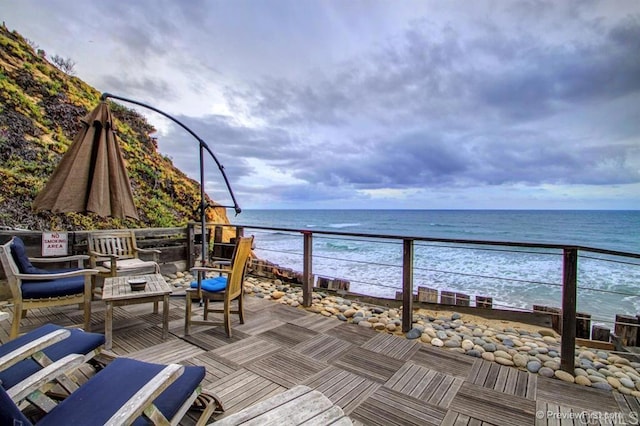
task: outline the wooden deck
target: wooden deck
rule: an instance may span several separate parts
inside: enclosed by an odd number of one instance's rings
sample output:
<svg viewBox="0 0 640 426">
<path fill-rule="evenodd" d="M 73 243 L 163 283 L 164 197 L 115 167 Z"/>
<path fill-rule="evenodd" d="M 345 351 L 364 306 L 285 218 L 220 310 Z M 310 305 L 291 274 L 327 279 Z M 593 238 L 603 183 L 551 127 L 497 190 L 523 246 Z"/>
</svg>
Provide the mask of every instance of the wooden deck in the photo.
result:
<svg viewBox="0 0 640 426">
<path fill-rule="evenodd" d="M 206 366 L 207 373 L 202 386 L 221 397 L 227 410 L 219 419 L 302 383 L 320 391 L 341 408 L 356 424 L 377 425 L 478 425 L 587 424 L 578 417 L 586 411 L 596 412 L 589 421 L 599 420 L 603 424 L 635 424 L 640 403 L 636 398 L 562 382 L 397 337 L 253 297 L 246 298 L 246 324 L 233 324 L 233 338 L 228 338 L 220 328 L 194 327 L 191 336 L 183 336 L 184 298 L 172 297 L 170 301 L 169 338 L 162 341 L 162 313 L 153 314 L 151 303 L 114 308 L 112 352 L 118 355 L 159 363 L 173 362 Z M 71 306 L 32 311 L 22 323 L 23 332 L 50 321 L 65 326 L 82 326 L 82 311 Z M 96 300 L 93 304 L 92 323 L 93 331 L 104 332 L 105 304 Z M 8 340 L 9 320 L 0 325 L 0 342 Z M 182 422 L 186 425 L 193 424 L 196 413 L 190 412 Z"/>
</svg>

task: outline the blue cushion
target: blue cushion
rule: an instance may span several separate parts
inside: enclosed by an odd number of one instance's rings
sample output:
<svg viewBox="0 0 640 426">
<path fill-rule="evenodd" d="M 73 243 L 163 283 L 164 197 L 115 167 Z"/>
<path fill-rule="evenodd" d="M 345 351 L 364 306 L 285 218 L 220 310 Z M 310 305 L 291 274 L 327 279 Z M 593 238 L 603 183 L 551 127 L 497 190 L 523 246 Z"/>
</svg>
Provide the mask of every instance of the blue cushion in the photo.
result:
<svg viewBox="0 0 640 426">
<path fill-rule="evenodd" d="M 79 294 L 84 292 L 84 275 L 75 277 L 63 278 L 51 280 L 31 281 L 27 280 L 23 281 L 21 286 L 23 299 L 34 299 Z"/>
<path fill-rule="evenodd" d="M 18 237 L 14 237 L 11 246 L 11 252 L 20 272 L 27 274 L 45 274 L 50 272 L 39 268 L 34 267 L 29 260 L 26 251 L 23 241 Z"/>
<path fill-rule="evenodd" d="M 59 342 L 44 349 L 43 351 L 52 361 L 56 361 L 69 354 L 86 354 L 104 344 L 105 340 L 103 334 L 85 332 L 78 329 L 69 329 L 71 333 L 69 337 Z M 3 371 L 0 371 L 0 380 L 5 388 L 8 389 L 39 370 L 43 367 L 30 358 L 22 361 Z M 25 334 L 0 346 L 0 356 L 3 356 L 20 347 L 34 340 L 52 332 L 64 328 L 53 324 L 47 324 Z"/>
<path fill-rule="evenodd" d="M 140 389 L 166 366 L 124 358 L 117 358 L 84 384 L 76 391 L 64 400 L 40 421 L 38 425 L 54 425 L 89 424 L 102 425 Z M 165 416 L 171 418 L 179 409 L 189 396 L 197 387 L 205 376 L 205 368 L 198 366 L 187 366 L 184 373 L 168 388 L 161 395 L 156 401 L 156 405 Z M 147 424 L 144 418 L 140 418 L 134 424 Z"/>
<path fill-rule="evenodd" d="M 30 426 L 32 424 L 24 415 L 9 396 L 2 385 L 0 388 L 0 425 L 10 425 Z"/>
<path fill-rule="evenodd" d="M 211 292 L 218 292 L 226 290 L 227 281 L 227 277 L 221 276 L 219 277 L 203 279 L 201 283 L 201 288 L 206 291 Z M 190 285 L 191 288 L 197 288 L 197 282 L 192 282 Z"/>
</svg>

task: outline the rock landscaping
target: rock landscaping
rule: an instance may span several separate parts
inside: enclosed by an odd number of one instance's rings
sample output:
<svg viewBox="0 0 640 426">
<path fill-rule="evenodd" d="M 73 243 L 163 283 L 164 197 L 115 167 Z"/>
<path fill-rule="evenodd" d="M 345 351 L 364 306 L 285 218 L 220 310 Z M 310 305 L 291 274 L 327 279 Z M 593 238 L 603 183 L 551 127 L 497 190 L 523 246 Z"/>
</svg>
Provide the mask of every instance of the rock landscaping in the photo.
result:
<svg viewBox="0 0 640 426">
<path fill-rule="evenodd" d="M 623 394 L 640 397 L 640 364 L 606 351 L 582 347 L 576 347 L 576 367 L 573 375 L 560 370 L 560 336 L 550 329 L 542 329 L 534 331 L 512 326 L 502 327 L 476 323 L 472 320 L 465 320 L 465 316 L 455 312 L 448 315 L 437 316 L 414 314 L 413 328 L 406 334 L 401 331 L 401 310 L 367 305 L 327 293 L 314 291 L 312 304 L 307 310 L 321 315 L 383 332 L 404 336 L 408 339 L 416 339 L 425 344 L 457 352 L 543 376 L 604 390 L 615 390 Z M 284 284 L 280 281 L 248 277 L 245 282 L 245 294 L 302 309 L 302 290 L 298 287 Z M 189 274 L 179 272 L 166 277 L 176 288 L 187 287 L 195 278 Z"/>
</svg>

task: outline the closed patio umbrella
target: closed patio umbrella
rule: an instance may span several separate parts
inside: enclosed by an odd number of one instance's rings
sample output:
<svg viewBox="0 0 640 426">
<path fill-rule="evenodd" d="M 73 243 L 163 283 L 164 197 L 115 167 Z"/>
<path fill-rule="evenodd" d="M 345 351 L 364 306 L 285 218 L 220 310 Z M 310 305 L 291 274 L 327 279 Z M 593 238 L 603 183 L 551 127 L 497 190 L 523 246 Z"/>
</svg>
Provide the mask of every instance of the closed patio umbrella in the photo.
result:
<svg viewBox="0 0 640 426">
<path fill-rule="evenodd" d="M 112 117 L 106 101 L 102 102 L 82 119 L 83 128 L 77 135 L 43 189 L 34 200 L 33 209 L 37 211 L 49 210 L 54 213 L 69 212 L 93 212 L 103 217 L 130 218 L 138 219 L 137 211 L 133 200 L 133 195 L 122 154 L 112 127 Z"/>
</svg>

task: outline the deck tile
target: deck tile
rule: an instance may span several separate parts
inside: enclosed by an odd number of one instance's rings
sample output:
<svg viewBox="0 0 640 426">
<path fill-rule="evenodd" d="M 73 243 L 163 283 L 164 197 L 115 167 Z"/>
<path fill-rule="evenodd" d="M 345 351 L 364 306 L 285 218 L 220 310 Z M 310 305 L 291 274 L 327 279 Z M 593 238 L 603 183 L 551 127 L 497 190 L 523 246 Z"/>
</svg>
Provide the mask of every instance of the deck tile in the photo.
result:
<svg viewBox="0 0 640 426">
<path fill-rule="evenodd" d="M 418 351 L 409 358 L 417 364 L 422 365 L 430 369 L 438 371 L 443 373 L 462 377 L 466 378 L 469 373 L 476 358 L 454 352 L 428 346 L 422 345 Z"/>
<path fill-rule="evenodd" d="M 313 337 L 319 333 L 293 324 L 286 323 L 278 327 L 273 328 L 257 335 L 260 338 L 285 347 L 292 347 Z"/>
<path fill-rule="evenodd" d="M 392 377 L 404 364 L 404 362 L 363 348 L 356 347 L 330 362 L 332 365 L 362 376 L 379 383 L 384 383 Z"/>
<path fill-rule="evenodd" d="M 291 348 L 300 353 L 308 356 L 319 361 L 327 362 L 341 355 L 345 351 L 350 349 L 354 346 L 343 340 L 339 339 L 323 334 L 319 334 Z"/>
<path fill-rule="evenodd" d="M 302 382 L 304 384 L 313 388 L 321 392 L 331 400 L 335 404 L 341 407 L 347 416 L 348 415 L 382 385 L 347 371 L 331 366 Z"/>
<path fill-rule="evenodd" d="M 361 346 L 363 348 L 397 359 L 405 361 L 409 359 L 419 350 L 422 345 L 414 340 L 402 339 L 398 339 L 396 336 L 384 333 L 376 333 L 378 334 Z"/>
<path fill-rule="evenodd" d="M 397 392 L 385 387 L 381 387 L 350 413 L 350 417 L 367 425 L 379 425 L 384 426 L 393 424 L 398 425 L 440 425 L 447 411 L 439 407 L 427 404 L 422 401 L 404 394 Z"/>
<path fill-rule="evenodd" d="M 392 378 L 387 381 L 384 386 L 399 392 L 443 408 L 448 408 L 463 382 L 463 378 L 448 375 L 413 363 L 406 363 L 403 367 L 394 374 Z"/>
<path fill-rule="evenodd" d="M 464 382 L 450 405 L 450 409 L 462 414 L 490 423 L 516 425 L 530 425 L 535 422 L 536 402 L 532 400 L 507 394 L 467 382 Z"/>
<path fill-rule="evenodd" d="M 244 365 L 271 354 L 281 349 L 277 344 L 265 341 L 256 337 L 249 337 L 210 351 L 211 354 L 225 359 L 240 365 Z"/>
<path fill-rule="evenodd" d="M 302 382 L 327 367 L 327 365 L 289 349 L 284 349 L 261 358 L 245 365 L 245 368 L 270 380 L 284 387 L 290 388 Z"/>
</svg>

